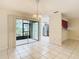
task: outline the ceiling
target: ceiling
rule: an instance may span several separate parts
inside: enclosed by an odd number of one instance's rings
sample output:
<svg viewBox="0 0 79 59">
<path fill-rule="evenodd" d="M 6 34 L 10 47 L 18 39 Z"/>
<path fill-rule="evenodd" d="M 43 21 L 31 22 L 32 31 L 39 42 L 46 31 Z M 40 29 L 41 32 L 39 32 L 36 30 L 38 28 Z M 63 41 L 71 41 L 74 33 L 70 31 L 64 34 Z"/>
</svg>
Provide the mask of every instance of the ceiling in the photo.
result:
<svg viewBox="0 0 79 59">
<path fill-rule="evenodd" d="M 44 13 L 54 11 L 59 11 L 70 17 L 77 19 L 79 19 L 79 15 L 78 17 L 79 13 L 79 0 L 40 0 L 39 5 L 39 11 L 40 13 Z M 35 7 L 36 3 L 35 5 L 35 0 L 0 0 L 0 8 L 4 8 L 18 11 L 30 13 L 34 13 L 35 11 L 36 5 Z"/>
</svg>

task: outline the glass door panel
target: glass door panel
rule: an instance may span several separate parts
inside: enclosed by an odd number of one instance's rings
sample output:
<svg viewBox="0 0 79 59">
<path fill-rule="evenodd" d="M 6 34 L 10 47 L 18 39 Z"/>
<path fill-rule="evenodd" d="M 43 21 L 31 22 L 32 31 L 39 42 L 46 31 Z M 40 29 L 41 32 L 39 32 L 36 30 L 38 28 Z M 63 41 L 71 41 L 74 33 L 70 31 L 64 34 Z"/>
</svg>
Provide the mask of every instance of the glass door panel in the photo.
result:
<svg viewBox="0 0 79 59">
<path fill-rule="evenodd" d="M 32 36 L 34 40 L 39 40 L 39 35 L 38 31 L 39 33 L 38 27 L 39 29 L 38 24 L 40 23 L 36 22 L 33 21 L 33 29 L 32 27 L 33 31 L 32 33 L 34 33 L 32 35 L 34 36 Z"/>
<path fill-rule="evenodd" d="M 39 40 L 39 22 L 37 21 L 33 21 L 29 20 L 28 22 L 28 20 L 16 19 L 16 40 L 18 40 L 17 43 L 18 41 L 20 45 L 27 43 L 30 43 L 34 41 Z M 25 40 L 24 41 L 24 39 L 25 39 Z"/>
<path fill-rule="evenodd" d="M 27 38 L 30 38 L 29 29 L 29 23 L 23 23 L 23 36 Z"/>
<path fill-rule="evenodd" d="M 17 40 L 22 38 L 22 20 L 20 19 L 16 19 L 16 38 Z"/>
<path fill-rule="evenodd" d="M 22 20 L 17 20 L 16 23 L 16 36 L 22 36 Z"/>
</svg>

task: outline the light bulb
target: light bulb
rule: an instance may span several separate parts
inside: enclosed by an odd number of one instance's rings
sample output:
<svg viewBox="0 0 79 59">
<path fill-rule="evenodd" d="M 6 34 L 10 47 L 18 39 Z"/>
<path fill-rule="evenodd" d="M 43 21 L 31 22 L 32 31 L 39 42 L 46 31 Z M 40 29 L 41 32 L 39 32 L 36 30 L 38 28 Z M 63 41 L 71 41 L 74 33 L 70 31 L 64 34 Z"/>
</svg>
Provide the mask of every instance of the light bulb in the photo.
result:
<svg viewBox="0 0 79 59">
<path fill-rule="evenodd" d="M 41 18 L 42 16 L 43 15 L 38 15 L 38 18 Z"/>
<path fill-rule="evenodd" d="M 33 18 L 36 18 L 38 16 L 35 14 L 33 14 Z"/>
<path fill-rule="evenodd" d="M 38 18 L 36 17 L 40 18 L 43 16 L 34 14 L 33 17 L 34 18 Z"/>
</svg>

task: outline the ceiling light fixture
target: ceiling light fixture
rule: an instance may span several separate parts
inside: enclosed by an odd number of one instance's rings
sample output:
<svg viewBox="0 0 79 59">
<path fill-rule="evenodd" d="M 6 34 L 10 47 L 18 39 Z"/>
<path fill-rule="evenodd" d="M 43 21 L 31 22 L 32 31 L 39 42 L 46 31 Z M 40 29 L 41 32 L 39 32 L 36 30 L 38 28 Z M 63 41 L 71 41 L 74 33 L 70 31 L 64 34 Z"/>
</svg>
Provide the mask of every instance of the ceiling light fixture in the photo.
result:
<svg viewBox="0 0 79 59">
<path fill-rule="evenodd" d="M 39 15 L 39 0 L 35 0 L 36 9 L 34 15 L 33 13 L 32 17 L 38 20 L 43 16 Z"/>
</svg>

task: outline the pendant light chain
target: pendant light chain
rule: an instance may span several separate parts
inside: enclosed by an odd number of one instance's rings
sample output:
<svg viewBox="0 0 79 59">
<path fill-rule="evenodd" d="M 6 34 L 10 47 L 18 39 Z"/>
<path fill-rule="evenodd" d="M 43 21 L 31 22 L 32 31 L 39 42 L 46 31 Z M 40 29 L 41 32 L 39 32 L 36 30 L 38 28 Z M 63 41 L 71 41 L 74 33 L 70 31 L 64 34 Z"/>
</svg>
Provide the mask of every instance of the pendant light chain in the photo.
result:
<svg viewBox="0 0 79 59">
<path fill-rule="evenodd" d="M 39 13 L 39 0 L 33 0 L 35 1 L 36 9 L 35 7 L 36 11 L 34 15 L 33 13 L 33 17 L 37 19 L 38 21 L 40 16 Z"/>
<path fill-rule="evenodd" d="M 37 20 L 39 17 L 39 9 L 38 11 L 39 5 L 39 0 L 36 0 L 37 12 Z"/>
</svg>

